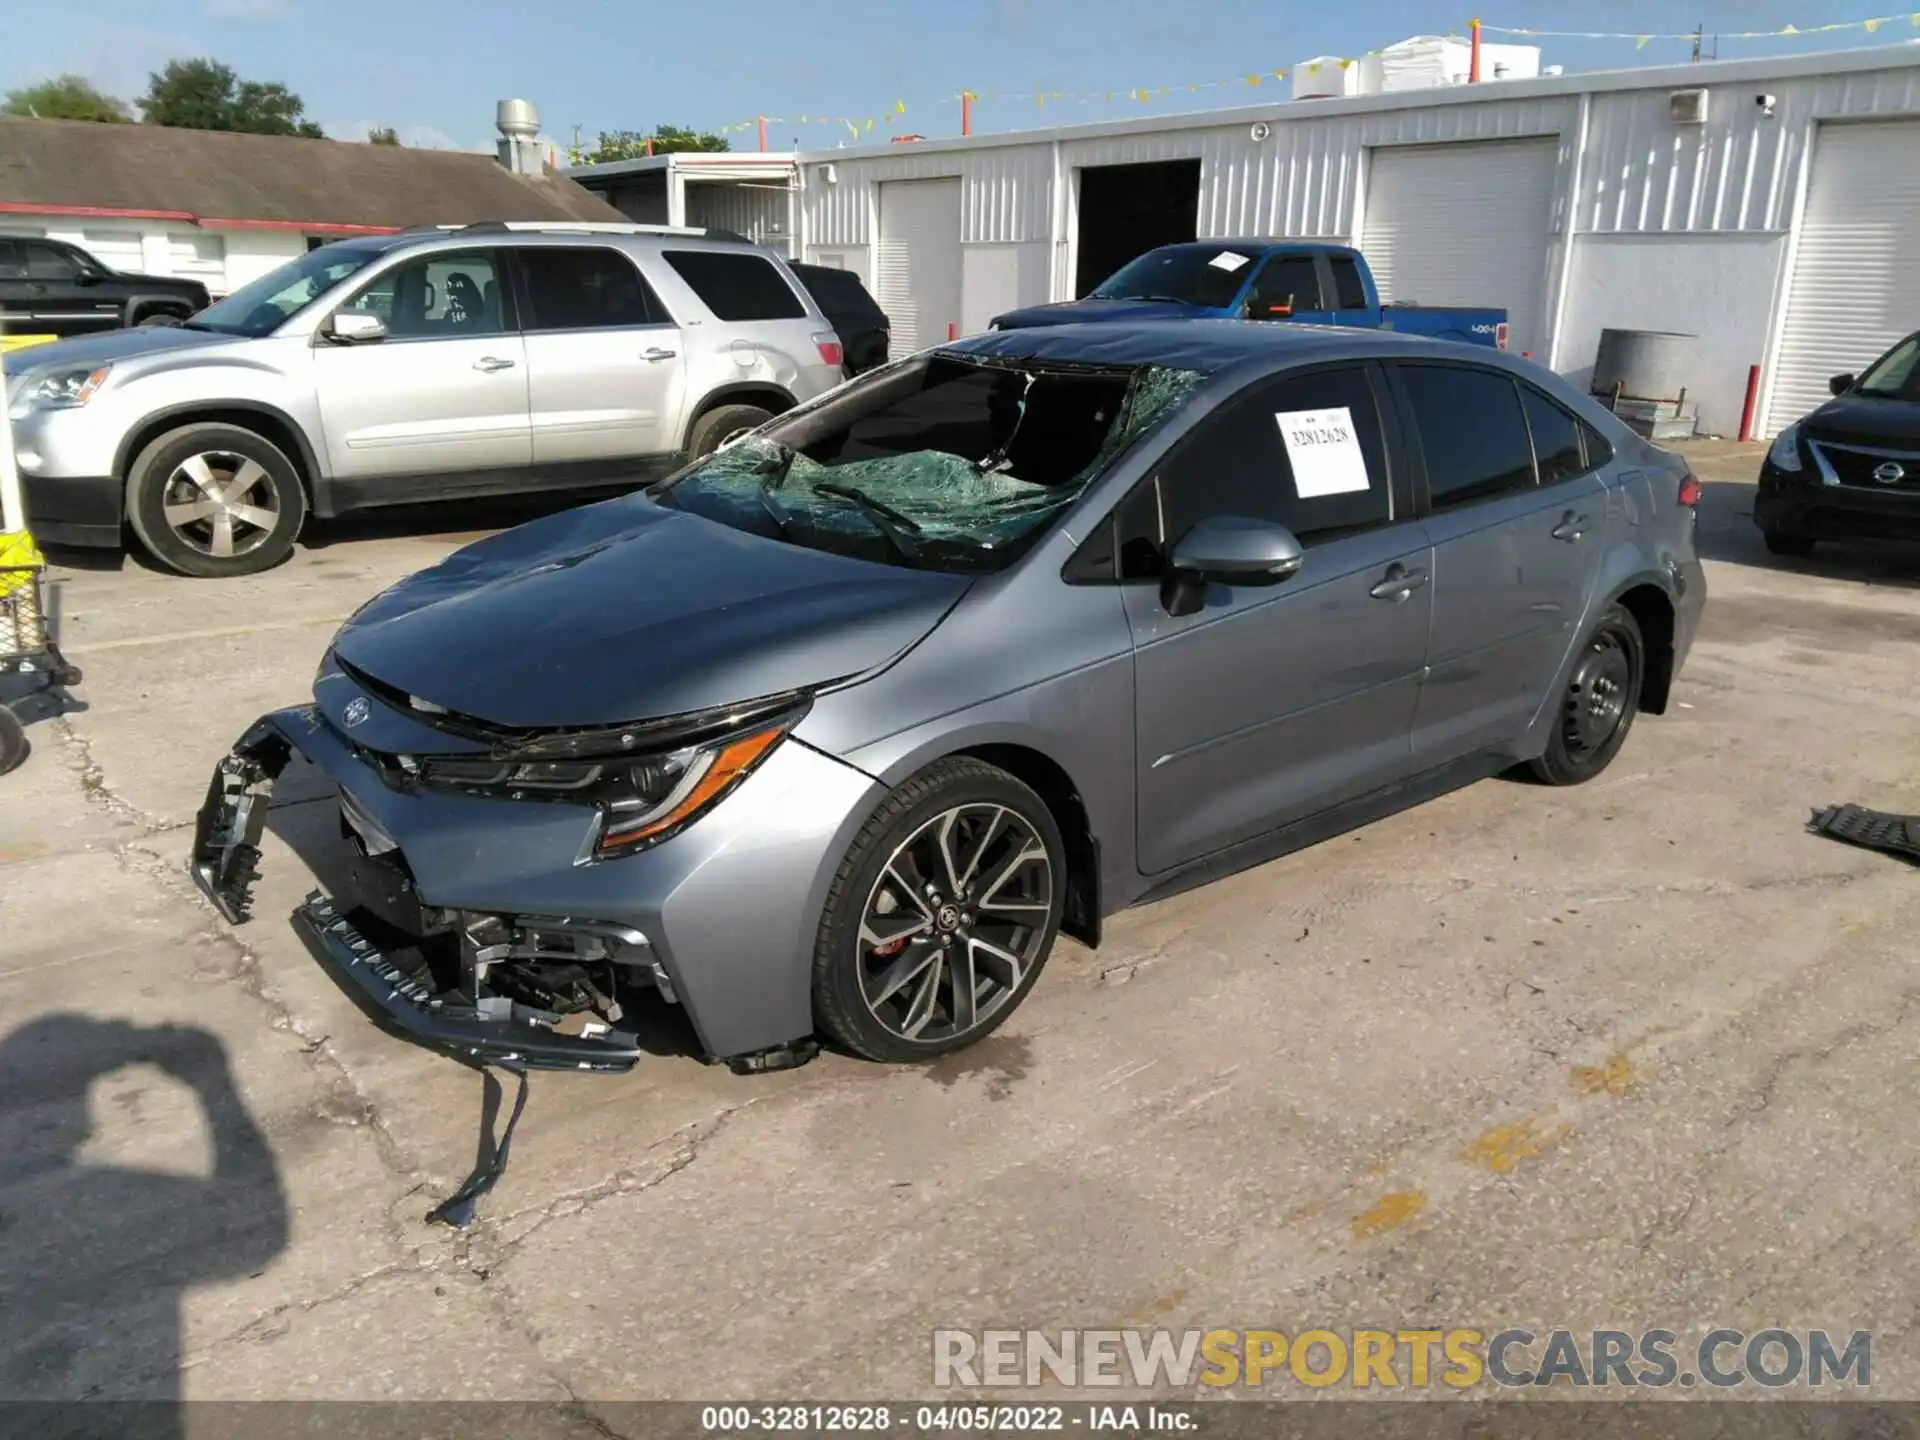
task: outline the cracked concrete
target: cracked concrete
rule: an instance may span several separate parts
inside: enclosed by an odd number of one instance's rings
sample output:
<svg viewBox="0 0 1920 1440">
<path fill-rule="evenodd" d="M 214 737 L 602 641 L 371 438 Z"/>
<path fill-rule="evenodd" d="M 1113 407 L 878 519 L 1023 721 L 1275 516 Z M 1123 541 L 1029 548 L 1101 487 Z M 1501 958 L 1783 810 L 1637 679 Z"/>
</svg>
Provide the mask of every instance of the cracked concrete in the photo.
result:
<svg viewBox="0 0 1920 1440">
<path fill-rule="evenodd" d="M 1768 561 L 1743 514 L 1753 454 L 1701 446 L 1712 604 L 1669 716 L 1642 719 L 1614 771 L 1572 792 L 1492 781 L 1334 842 L 1112 921 L 1098 954 L 1064 941 L 1024 1010 L 990 1042 L 925 1070 L 887 1070 L 831 1055 L 798 1072 L 747 1079 L 671 1054 L 625 1078 L 536 1075 L 508 1173 L 467 1233 L 423 1222 L 473 1163 L 480 1085 L 473 1073 L 384 1036 L 317 970 L 283 919 L 311 882 L 294 854 L 271 836 L 252 924 L 226 927 L 185 879 L 186 832 L 215 759 L 257 713 L 302 695 L 335 618 L 455 541 L 384 521 L 245 582 L 195 585 L 131 566 L 59 573 L 89 710 L 35 729 L 36 757 L 0 787 L 0 1396 L 503 1398 L 553 1402 L 556 1434 L 622 1435 L 621 1399 L 927 1395 L 934 1326 L 1456 1326 L 1875 1329 L 1875 1395 L 1920 1398 L 1914 1206 L 1920 1139 L 1905 1119 L 1920 989 L 1910 973 L 1920 894 L 1911 868 L 1804 834 L 1806 813 L 1832 800 L 1920 811 L 1915 660 L 1920 598 L 1897 551 L 1838 551 L 1787 567 Z"/>
</svg>

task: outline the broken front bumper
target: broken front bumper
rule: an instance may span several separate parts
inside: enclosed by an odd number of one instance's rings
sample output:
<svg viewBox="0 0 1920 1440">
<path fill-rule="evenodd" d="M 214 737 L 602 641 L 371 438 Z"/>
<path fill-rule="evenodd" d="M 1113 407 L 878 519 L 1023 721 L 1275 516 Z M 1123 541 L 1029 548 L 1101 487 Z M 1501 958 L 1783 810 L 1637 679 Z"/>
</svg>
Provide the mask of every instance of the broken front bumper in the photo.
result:
<svg viewBox="0 0 1920 1440">
<path fill-rule="evenodd" d="M 441 989 L 425 981 L 429 968 L 408 969 L 386 953 L 349 917 L 359 908 L 407 930 L 403 916 L 423 913 L 402 871 L 361 845 L 363 865 L 349 864 L 344 873 L 357 894 L 335 897 L 316 890 L 293 913 L 295 927 L 329 975 L 377 1023 L 398 1036 L 469 1061 L 536 1068 L 618 1072 L 630 1069 L 640 1056 L 635 1036 L 597 1021 L 574 1035 L 555 1028 L 570 1018 L 486 991 L 484 966 L 464 965 L 461 986 Z M 296 751 L 296 726 L 284 722 L 299 711 L 265 717 L 254 724 L 215 769 L 206 800 L 197 817 L 190 869 L 196 885 L 232 924 L 249 919 L 272 789 Z M 343 811 L 356 831 L 368 821 L 359 818 L 342 790 Z"/>
</svg>

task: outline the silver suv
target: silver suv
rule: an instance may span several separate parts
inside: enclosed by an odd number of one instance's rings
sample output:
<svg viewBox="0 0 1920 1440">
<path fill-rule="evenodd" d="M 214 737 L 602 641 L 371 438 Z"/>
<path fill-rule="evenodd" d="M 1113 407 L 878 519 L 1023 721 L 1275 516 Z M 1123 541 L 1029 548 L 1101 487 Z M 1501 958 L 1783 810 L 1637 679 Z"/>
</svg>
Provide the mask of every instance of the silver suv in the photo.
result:
<svg viewBox="0 0 1920 1440">
<path fill-rule="evenodd" d="M 323 518 L 366 507 L 557 489 L 608 488 L 646 483 L 843 380 L 842 343 L 804 288 L 771 252 L 708 232 L 641 225 L 483 223 L 329 243 L 245 286 L 176 327 L 125 330 L 36 347 L 6 390 L 31 527 L 42 542 L 118 547 L 124 524 L 158 561 L 181 574 L 214 578 L 265 570 L 288 555 L 309 513 Z"/>
</svg>

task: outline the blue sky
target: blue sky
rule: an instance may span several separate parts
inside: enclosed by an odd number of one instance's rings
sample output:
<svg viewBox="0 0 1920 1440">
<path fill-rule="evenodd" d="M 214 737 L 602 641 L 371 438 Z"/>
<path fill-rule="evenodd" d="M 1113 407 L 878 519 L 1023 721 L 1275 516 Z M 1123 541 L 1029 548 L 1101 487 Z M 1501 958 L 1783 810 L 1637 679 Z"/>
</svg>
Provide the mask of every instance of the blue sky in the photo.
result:
<svg viewBox="0 0 1920 1440">
<path fill-rule="evenodd" d="M 769 128 L 772 147 L 832 144 L 848 132 L 813 117 L 881 115 L 904 100 L 897 128 L 933 135 L 958 133 L 958 91 L 983 91 L 974 125 L 983 131 L 1240 103 L 1285 93 L 1276 83 L 1154 98 L 1035 106 L 1033 92 L 1113 91 L 1189 84 L 1281 69 L 1318 54 L 1355 55 L 1412 34 L 1465 29 L 1467 19 L 1547 30 L 1643 32 L 1770 30 L 1891 14 L 1890 0 L 1390 0 L 1342 5 L 1271 0 L 565 0 L 103 0 L 52 9 L 42 0 L 0 0 L 0 90 L 63 71 L 78 71 L 123 97 L 143 91 L 146 73 L 170 57 L 210 53 L 249 78 L 287 83 L 333 136 L 359 138 L 369 123 L 393 124 L 410 144 L 490 145 L 494 100 L 514 95 L 534 102 L 551 137 L 669 123 L 709 129 L 763 113 L 788 119 Z M 1686 59 L 1686 43 L 1543 39 L 1544 59 L 1575 72 Z M 1722 58 L 1915 41 L 1920 31 L 1904 17 L 1871 33 L 1720 43 Z M 752 133 L 735 137 L 736 148 L 752 148 Z"/>
</svg>

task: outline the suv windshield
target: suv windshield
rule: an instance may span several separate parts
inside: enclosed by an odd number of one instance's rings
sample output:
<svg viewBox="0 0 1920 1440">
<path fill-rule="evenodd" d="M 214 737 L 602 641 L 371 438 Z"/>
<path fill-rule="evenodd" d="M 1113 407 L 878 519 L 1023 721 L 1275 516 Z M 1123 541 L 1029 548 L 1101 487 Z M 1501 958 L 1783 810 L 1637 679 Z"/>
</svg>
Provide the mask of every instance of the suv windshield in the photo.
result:
<svg viewBox="0 0 1920 1440">
<path fill-rule="evenodd" d="M 734 527 L 801 545 L 919 568 L 972 572 L 1000 570 L 1019 554 L 1133 443 L 1186 399 L 1205 377 L 1198 372 L 1152 367 L 1091 366 L 933 353 L 854 382 L 821 406 L 788 415 L 664 481 L 650 493 L 660 502 Z"/>
<path fill-rule="evenodd" d="M 360 245 L 344 247 L 323 246 L 241 287 L 193 317 L 186 327 L 254 338 L 265 337 L 328 290 L 384 254 L 380 248 Z"/>
<path fill-rule="evenodd" d="M 1873 397 L 1920 401 L 1920 334 L 1916 334 L 1899 343 L 1868 370 L 1858 383 L 1857 393 Z"/>
<path fill-rule="evenodd" d="M 1172 245 L 1148 252 L 1127 264 L 1091 292 L 1091 298 L 1171 301 L 1219 309 L 1231 304 L 1247 277 L 1247 268 L 1258 258 L 1219 244 Z"/>
</svg>

